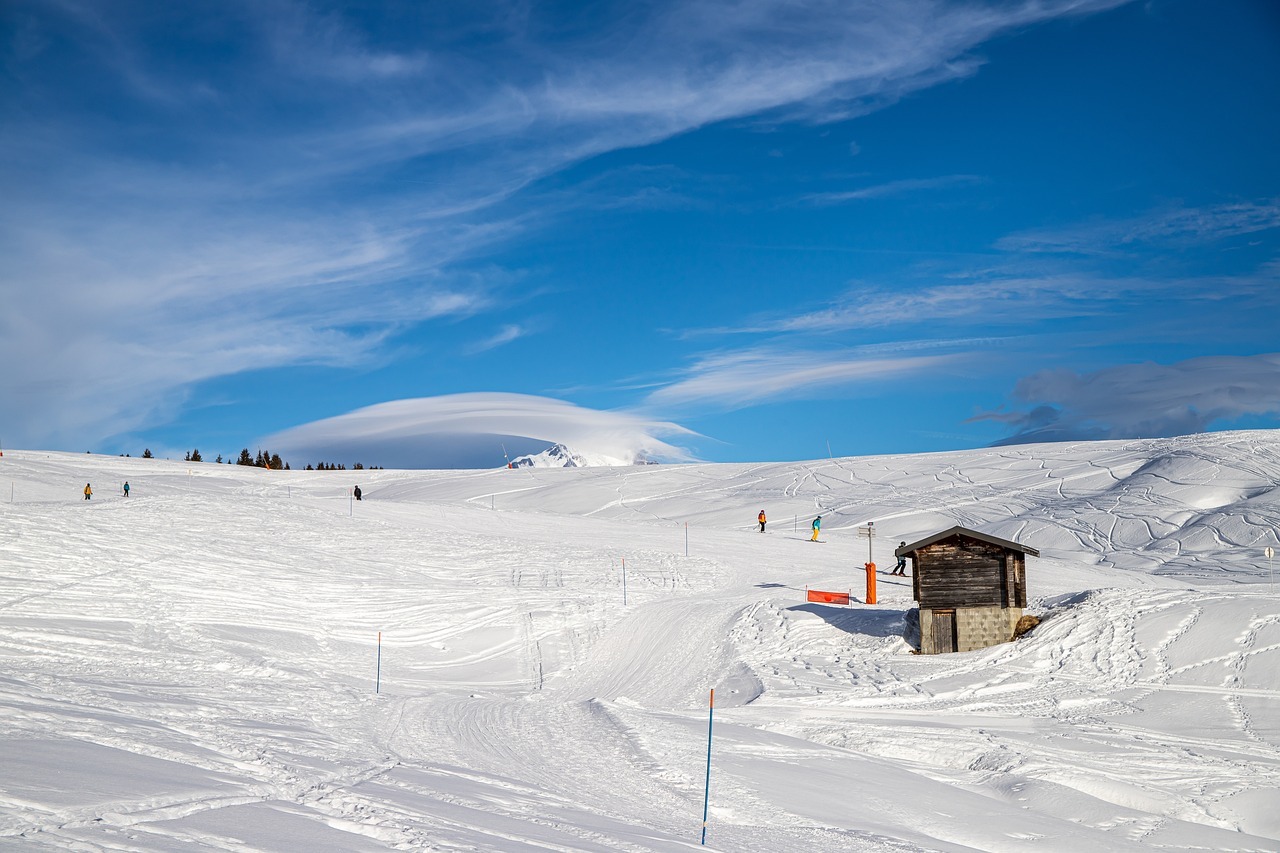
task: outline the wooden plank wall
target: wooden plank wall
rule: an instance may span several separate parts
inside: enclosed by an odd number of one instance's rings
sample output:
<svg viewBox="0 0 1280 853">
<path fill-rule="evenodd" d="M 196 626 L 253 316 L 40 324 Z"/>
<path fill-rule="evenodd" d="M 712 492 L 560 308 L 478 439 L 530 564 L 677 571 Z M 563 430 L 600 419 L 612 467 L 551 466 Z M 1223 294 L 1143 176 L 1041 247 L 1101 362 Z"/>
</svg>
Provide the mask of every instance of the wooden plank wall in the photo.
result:
<svg viewBox="0 0 1280 853">
<path fill-rule="evenodd" d="M 1004 548 L 962 536 L 956 536 L 925 547 L 915 554 L 917 598 L 921 607 L 936 608 L 994 606 L 1024 606 L 1014 603 L 1020 593 L 1025 598 L 1025 585 L 1007 575 L 1020 576 L 1020 572 L 1007 572 L 1013 556 L 1021 558 L 1022 554 L 1007 553 Z"/>
</svg>

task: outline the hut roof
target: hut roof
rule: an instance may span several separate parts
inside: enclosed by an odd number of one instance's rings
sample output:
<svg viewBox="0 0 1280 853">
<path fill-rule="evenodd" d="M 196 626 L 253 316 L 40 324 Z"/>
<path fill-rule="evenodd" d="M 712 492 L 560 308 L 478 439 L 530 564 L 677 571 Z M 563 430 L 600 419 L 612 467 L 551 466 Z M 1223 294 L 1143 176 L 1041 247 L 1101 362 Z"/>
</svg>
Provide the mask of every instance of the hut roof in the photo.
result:
<svg viewBox="0 0 1280 853">
<path fill-rule="evenodd" d="M 962 535 L 1011 550 L 1038 557 L 1039 551 L 1031 547 L 959 526 L 956 526 L 926 538 L 899 548 L 895 550 L 895 556 L 902 556 L 907 555 L 919 549 L 956 535 Z"/>
</svg>

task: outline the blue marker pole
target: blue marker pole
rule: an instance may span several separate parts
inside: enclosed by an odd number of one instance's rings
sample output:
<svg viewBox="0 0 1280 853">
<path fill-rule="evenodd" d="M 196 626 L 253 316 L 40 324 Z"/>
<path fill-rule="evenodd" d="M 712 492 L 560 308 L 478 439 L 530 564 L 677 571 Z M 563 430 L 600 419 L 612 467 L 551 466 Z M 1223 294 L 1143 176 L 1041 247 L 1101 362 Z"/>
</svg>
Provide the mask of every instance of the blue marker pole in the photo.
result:
<svg viewBox="0 0 1280 853">
<path fill-rule="evenodd" d="M 701 844 L 705 845 L 708 816 L 709 796 L 709 784 L 711 764 L 712 727 L 713 723 L 714 703 L 714 689 L 710 692 L 709 712 L 708 741 L 706 779 L 706 784 L 704 796 L 704 815 L 703 819 Z"/>
<path fill-rule="evenodd" d="M 375 693 L 380 693 L 380 667 L 381 645 L 381 631 L 378 632 L 377 651 L 377 664 L 375 688 Z"/>
</svg>

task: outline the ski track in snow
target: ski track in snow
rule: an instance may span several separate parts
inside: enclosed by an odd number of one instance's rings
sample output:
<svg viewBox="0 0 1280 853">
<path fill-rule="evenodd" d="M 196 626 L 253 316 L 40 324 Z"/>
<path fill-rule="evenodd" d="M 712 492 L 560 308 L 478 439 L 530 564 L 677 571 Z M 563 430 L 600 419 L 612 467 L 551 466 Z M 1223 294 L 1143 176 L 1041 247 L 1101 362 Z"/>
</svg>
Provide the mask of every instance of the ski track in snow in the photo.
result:
<svg viewBox="0 0 1280 853">
<path fill-rule="evenodd" d="M 726 850 L 1277 850 L 1280 838 L 1280 603 L 1261 553 L 1280 526 L 1280 437 L 1247 431 L 1168 439 L 785 463 L 467 472 L 269 472 L 236 467 L 6 450 L 0 469 L 15 498 L 0 505 L 0 740 L 0 847 L 107 850 L 678 850 L 698 846 L 707 744 L 707 694 L 717 691 L 709 847 Z M 1040 548 L 1027 570 L 1040 627 L 1018 642 L 958 655 L 914 656 L 904 637 L 911 581 L 880 575 L 880 604 L 845 608 L 805 603 L 805 587 L 861 591 L 867 541 L 853 531 L 875 520 L 874 557 L 886 564 L 895 545 L 960 523 Z M 805 542 L 810 518 L 824 515 L 824 548 Z M 753 521 L 762 506 L 772 519 L 763 536 Z M 84 481 L 97 483 L 93 501 L 77 500 Z M 367 500 L 352 503 L 346 491 L 358 481 Z M 128 478 L 132 497 L 105 493 Z"/>
</svg>

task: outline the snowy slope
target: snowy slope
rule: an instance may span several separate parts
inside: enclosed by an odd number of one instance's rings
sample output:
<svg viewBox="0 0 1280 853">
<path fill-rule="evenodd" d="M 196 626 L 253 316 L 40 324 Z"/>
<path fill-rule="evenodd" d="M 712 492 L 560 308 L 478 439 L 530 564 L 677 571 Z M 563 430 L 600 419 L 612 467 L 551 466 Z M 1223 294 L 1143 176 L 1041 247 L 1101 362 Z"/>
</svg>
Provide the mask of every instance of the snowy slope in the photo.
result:
<svg viewBox="0 0 1280 853">
<path fill-rule="evenodd" d="M 1280 544 L 1280 434 L 1244 431 L 1182 438 L 791 463 L 475 471 L 272 472 L 228 466 L 6 450 L 0 464 L 0 848 L 96 850 L 678 850 L 699 846 L 706 765 L 708 691 L 717 689 L 707 847 L 724 850 L 1277 850 L 1280 832 L 1280 606 L 1261 550 Z M 883 567 L 896 544 L 960 523 L 1040 548 L 1027 573 L 1041 627 L 1017 643 L 956 655 L 916 657 L 902 638 L 911 580 L 880 575 L 878 605 L 844 608 L 804 603 L 805 586 L 861 592 L 868 543 L 853 530 L 871 519 L 883 534 L 871 547 Z M 825 544 L 805 542 L 808 518 L 823 513 Z M 773 520 L 762 536 L 753 519 L 762 506 Z"/>
</svg>

